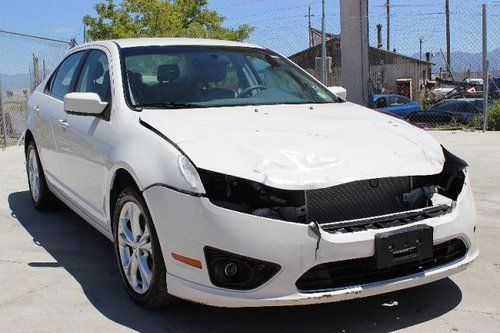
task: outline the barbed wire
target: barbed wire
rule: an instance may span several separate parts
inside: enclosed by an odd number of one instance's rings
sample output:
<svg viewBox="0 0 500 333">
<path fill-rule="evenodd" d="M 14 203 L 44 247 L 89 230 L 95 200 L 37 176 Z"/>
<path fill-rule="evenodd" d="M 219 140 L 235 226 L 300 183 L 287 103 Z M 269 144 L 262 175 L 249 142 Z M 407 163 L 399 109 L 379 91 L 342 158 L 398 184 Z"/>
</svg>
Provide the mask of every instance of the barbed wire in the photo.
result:
<svg viewBox="0 0 500 333">
<path fill-rule="evenodd" d="M 214 7 L 213 10 L 222 10 L 231 8 L 240 6 L 249 5 L 265 1 L 263 0 L 252 0 L 254 1 L 249 1 L 241 2 L 237 3 L 222 7 Z"/>
<path fill-rule="evenodd" d="M 283 7 L 266 10 L 258 13 L 245 16 L 227 18 L 228 21 L 242 19 L 248 18 L 261 16 L 269 13 L 286 11 L 291 10 L 308 7 L 311 4 L 317 3 L 320 1 L 315 1 L 308 4 L 289 7 Z"/>
<path fill-rule="evenodd" d="M 17 32 L 6 30 L 0 29 L 0 33 L 7 34 L 24 37 L 54 42 L 60 43 L 71 44 L 71 41 L 62 40 L 48 37 L 40 36 L 32 34 L 26 33 Z"/>
</svg>

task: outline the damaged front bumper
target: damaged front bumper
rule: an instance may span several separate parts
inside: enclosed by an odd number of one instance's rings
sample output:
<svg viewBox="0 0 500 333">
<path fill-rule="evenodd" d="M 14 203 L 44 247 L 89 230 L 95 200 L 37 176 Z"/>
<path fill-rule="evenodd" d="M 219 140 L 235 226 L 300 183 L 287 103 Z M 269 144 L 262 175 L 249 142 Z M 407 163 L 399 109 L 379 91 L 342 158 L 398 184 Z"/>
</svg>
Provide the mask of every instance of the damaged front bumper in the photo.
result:
<svg viewBox="0 0 500 333">
<path fill-rule="evenodd" d="M 317 237 L 307 224 L 293 223 L 242 213 L 214 205 L 206 198 L 187 195 L 162 186 L 154 186 L 143 192 L 154 221 L 167 269 L 167 283 L 169 293 L 178 297 L 210 305 L 228 307 L 243 307 L 311 304 L 338 301 L 373 295 L 411 287 L 434 281 L 464 270 L 479 255 L 475 239 L 475 208 L 467 175 L 462 190 L 450 212 L 440 216 L 427 218 L 410 225 L 426 224 L 433 227 L 434 245 L 456 239 L 461 240 L 466 246 L 465 255 L 446 264 L 412 274 L 384 280 L 319 291 L 315 290 L 300 291 L 295 283 L 308 271 L 318 265 L 374 256 L 374 236 L 382 231 L 369 229 L 356 232 L 338 233 L 323 232 L 320 245 L 316 252 Z M 204 251 L 206 246 L 279 265 L 280 270 L 265 283 L 251 290 L 233 290 L 216 286 L 211 282 Z M 202 262 L 201 269 L 187 265 L 174 259 L 171 253 L 178 253 Z M 384 232 L 408 227 L 408 225 L 382 229 Z"/>
</svg>

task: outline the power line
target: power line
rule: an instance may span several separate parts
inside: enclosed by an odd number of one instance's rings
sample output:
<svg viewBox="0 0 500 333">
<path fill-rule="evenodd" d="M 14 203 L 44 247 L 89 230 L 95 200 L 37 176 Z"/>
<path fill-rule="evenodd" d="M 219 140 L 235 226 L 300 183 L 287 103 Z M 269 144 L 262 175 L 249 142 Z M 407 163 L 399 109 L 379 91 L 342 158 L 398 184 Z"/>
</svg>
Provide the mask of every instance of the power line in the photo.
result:
<svg viewBox="0 0 500 333">
<path fill-rule="evenodd" d="M 302 15 L 289 15 L 291 16 L 274 17 L 272 18 L 255 21 L 249 22 L 246 24 L 251 24 L 270 21 L 276 20 L 280 20 L 290 18 L 294 18 L 299 17 L 303 18 L 306 16 Z"/>
<path fill-rule="evenodd" d="M 420 8 L 429 7 L 440 7 L 440 5 L 436 4 L 393 4 L 388 6 L 392 8 L 399 7 L 416 7 Z M 387 4 L 382 4 L 380 5 L 375 5 L 371 7 L 387 8 Z"/>
</svg>

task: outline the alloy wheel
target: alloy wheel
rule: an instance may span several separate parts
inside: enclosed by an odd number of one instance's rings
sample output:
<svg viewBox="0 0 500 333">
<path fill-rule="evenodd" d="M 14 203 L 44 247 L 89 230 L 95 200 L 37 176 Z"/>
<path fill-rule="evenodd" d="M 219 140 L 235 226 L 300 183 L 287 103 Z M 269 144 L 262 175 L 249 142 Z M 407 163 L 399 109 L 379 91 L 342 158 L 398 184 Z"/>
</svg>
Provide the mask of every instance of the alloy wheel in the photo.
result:
<svg viewBox="0 0 500 333">
<path fill-rule="evenodd" d="M 120 212 L 118 227 L 118 246 L 121 265 L 129 284 L 135 292 L 142 294 L 146 293 L 150 287 L 153 275 L 153 252 L 150 232 L 145 219 L 144 213 L 138 205 L 132 201 L 128 201 L 123 206 Z"/>
<path fill-rule="evenodd" d="M 41 188 L 40 180 L 40 176 L 39 171 L 38 162 L 35 150 L 31 148 L 28 155 L 28 180 L 30 185 L 30 189 L 32 197 L 35 202 L 38 202 L 40 198 L 40 186 Z"/>
</svg>

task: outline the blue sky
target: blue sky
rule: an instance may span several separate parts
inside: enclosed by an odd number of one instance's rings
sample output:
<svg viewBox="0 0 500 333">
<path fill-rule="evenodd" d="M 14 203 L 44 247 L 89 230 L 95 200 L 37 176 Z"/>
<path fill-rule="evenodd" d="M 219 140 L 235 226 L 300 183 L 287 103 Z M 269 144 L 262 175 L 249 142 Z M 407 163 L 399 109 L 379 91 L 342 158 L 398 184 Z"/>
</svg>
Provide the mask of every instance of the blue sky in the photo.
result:
<svg viewBox="0 0 500 333">
<path fill-rule="evenodd" d="M 210 7 L 216 9 L 227 18 L 226 25 L 233 26 L 243 23 L 248 23 L 256 27 L 256 31 L 251 35 L 250 41 L 267 46 L 287 55 L 307 47 L 307 6 L 311 4 L 313 15 L 313 26 L 320 28 L 321 8 L 321 1 L 285 0 L 276 1 L 264 0 L 210 0 Z M 93 14 L 96 0 L 0 0 L 0 29 L 11 30 L 64 39 L 75 38 L 81 40 L 83 27 L 81 18 L 86 14 Z M 436 52 L 445 47 L 444 42 L 444 0 L 392 0 L 392 46 L 402 53 L 411 54 L 418 52 L 418 40 L 421 36 L 424 41 L 424 51 Z M 476 52 L 480 51 L 481 39 L 481 0 L 450 0 L 452 17 L 452 50 L 459 51 Z M 0 49 L 6 50 L 7 46 L 11 46 L 7 56 L 21 64 L 27 56 L 31 57 L 31 43 L 47 54 L 46 59 L 60 52 L 61 46 L 53 45 L 46 47 L 40 43 L 29 42 L 19 39 L 10 39 L 0 34 Z M 377 23 L 385 24 L 385 0 L 369 0 L 370 37 L 372 45 L 376 44 L 375 27 Z M 490 48 L 500 47 L 500 31 L 494 29 L 500 26 L 500 1 L 486 0 L 490 7 Z M 327 0 L 327 30 L 337 33 L 340 31 L 339 24 L 339 0 Z M 12 72 L 16 66 L 6 66 L 4 61 L 0 60 L 0 72 Z"/>
</svg>

